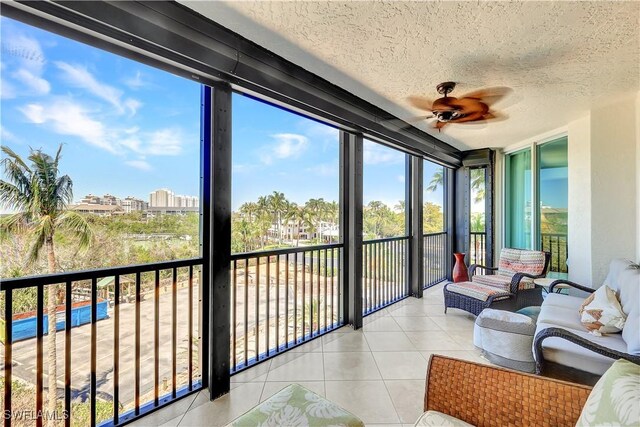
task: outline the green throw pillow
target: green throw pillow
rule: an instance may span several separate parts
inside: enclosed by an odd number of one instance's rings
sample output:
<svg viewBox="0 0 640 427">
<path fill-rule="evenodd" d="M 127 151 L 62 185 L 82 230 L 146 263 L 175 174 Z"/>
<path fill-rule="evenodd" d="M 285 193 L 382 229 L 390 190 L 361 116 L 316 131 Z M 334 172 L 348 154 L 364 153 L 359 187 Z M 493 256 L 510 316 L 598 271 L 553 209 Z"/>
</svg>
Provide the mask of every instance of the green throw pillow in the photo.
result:
<svg viewBox="0 0 640 427">
<path fill-rule="evenodd" d="M 590 394 L 578 420 L 577 426 L 640 426 L 640 365 L 621 359 L 613 364 L 598 381 Z"/>
</svg>

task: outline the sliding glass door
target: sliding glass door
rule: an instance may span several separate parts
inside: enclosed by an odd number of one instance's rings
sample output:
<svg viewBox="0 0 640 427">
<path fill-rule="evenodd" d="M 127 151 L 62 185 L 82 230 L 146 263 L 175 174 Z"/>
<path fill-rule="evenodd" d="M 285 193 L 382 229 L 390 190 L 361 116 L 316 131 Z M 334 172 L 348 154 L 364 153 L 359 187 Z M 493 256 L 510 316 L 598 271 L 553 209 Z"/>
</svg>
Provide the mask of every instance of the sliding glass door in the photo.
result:
<svg viewBox="0 0 640 427">
<path fill-rule="evenodd" d="M 537 248 L 552 253 L 550 271 L 564 273 L 568 272 L 566 262 L 567 258 L 568 176 L 567 138 L 560 138 L 537 146 L 537 178 L 538 206 L 536 222 Z"/>
<path fill-rule="evenodd" d="M 506 181 L 506 246 L 514 248 L 527 249 L 532 248 L 531 234 L 532 228 L 531 202 L 532 198 L 532 188 L 531 149 L 526 149 L 507 156 L 506 161 L 507 180 Z"/>
<path fill-rule="evenodd" d="M 567 225 L 568 213 L 567 207 L 568 193 L 568 171 L 567 138 L 564 137 L 540 144 L 535 144 L 530 147 L 506 155 L 505 168 L 505 247 L 545 250 L 551 253 L 550 271 L 561 274 L 568 273 L 566 261 L 568 256 L 567 243 L 568 229 Z"/>
</svg>

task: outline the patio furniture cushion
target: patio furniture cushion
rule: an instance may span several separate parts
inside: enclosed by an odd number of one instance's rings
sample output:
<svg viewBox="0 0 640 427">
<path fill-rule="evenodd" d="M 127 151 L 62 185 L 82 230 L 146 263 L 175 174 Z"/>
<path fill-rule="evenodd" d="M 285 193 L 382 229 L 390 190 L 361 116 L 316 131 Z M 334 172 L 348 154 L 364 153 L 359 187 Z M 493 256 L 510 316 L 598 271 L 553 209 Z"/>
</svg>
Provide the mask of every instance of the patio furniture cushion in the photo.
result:
<svg viewBox="0 0 640 427">
<path fill-rule="evenodd" d="M 507 276 L 499 275 L 474 275 L 472 278 L 472 282 L 484 285 L 495 287 L 502 290 L 509 291 L 512 278 Z M 535 287 L 533 281 L 529 281 L 521 280 L 518 289 L 530 289 Z"/>
<path fill-rule="evenodd" d="M 621 359 L 613 364 L 595 385 L 584 406 L 576 426 L 636 426 L 640 425 L 640 385 L 640 366 L 625 360 Z"/>
<path fill-rule="evenodd" d="M 457 283 L 451 283 L 447 285 L 447 290 L 451 292 L 477 299 L 485 302 L 491 295 L 495 296 L 494 300 L 505 299 L 509 294 L 509 292 L 495 287 L 469 282 L 461 282 Z"/>
<path fill-rule="evenodd" d="M 622 332 L 622 339 L 626 342 L 627 346 L 627 353 L 640 356 L 640 308 L 636 308 L 627 316 L 627 321 L 624 328 Z"/>
<path fill-rule="evenodd" d="M 436 411 L 429 410 L 422 414 L 420 418 L 416 422 L 413 427 L 473 427 L 473 425 L 446 414 Z"/>
<path fill-rule="evenodd" d="M 544 360 L 557 363 L 565 366 L 569 366 L 598 375 L 602 375 L 612 364 L 612 359 L 603 355 L 559 337 L 551 337 L 544 340 L 542 344 L 542 351 Z M 589 333 L 584 328 L 576 329 L 562 327 L 566 330 L 594 343 L 623 353 L 627 353 L 627 345 L 620 334 L 612 334 L 599 337 Z M 536 335 L 544 329 L 552 327 L 559 327 L 554 323 L 543 323 L 539 318 L 535 334 Z"/>
<path fill-rule="evenodd" d="M 584 331 L 584 327 L 581 322 L 578 313 L 578 309 L 573 307 L 568 307 L 548 305 L 546 302 L 540 307 L 540 313 L 537 320 L 540 322 L 550 324 L 567 329 L 572 329 Z"/>
<path fill-rule="evenodd" d="M 608 274 L 603 283 L 603 285 L 609 286 L 615 293 L 621 303 L 623 311 L 628 314 L 636 307 L 640 306 L 640 269 L 638 265 L 627 259 L 615 259 L 611 261 Z"/>
<path fill-rule="evenodd" d="M 565 308 L 570 309 L 574 315 L 578 312 L 580 307 L 584 301 L 584 297 L 579 297 L 568 295 L 563 294 L 559 294 L 554 292 L 546 295 L 543 306 L 553 306 Z"/>
<path fill-rule="evenodd" d="M 297 384 L 291 384 L 282 390 L 233 421 L 228 427 L 287 426 L 335 426 L 364 427 L 364 423 L 354 415 L 332 402 Z"/>
<path fill-rule="evenodd" d="M 503 248 L 500 254 L 498 270 L 498 275 L 511 277 L 516 273 L 527 273 L 533 275 L 539 275 L 543 273 L 545 265 L 545 256 L 544 252 L 540 251 L 525 250 L 509 248 Z M 523 282 L 527 282 L 533 285 L 533 279 L 527 278 L 523 278 Z"/>
<path fill-rule="evenodd" d="M 535 372 L 535 361 L 532 350 L 533 339 L 536 328 L 535 320 L 526 315 L 502 310 L 484 309 L 476 319 L 474 329 L 474 345 L 482 350 L 486 358 L 494 364 L 526 372 Z"/>
<path fill-rule="evenodd" d="M 624 326 L 626 318 L 613 290 L 607 286 L 603 285 L 586 299 L 583 303 L 580 309 L 581 321 L 582 325 L 593 334 L 597 335 L 615 333 L 620 332 Z"/>
</svg>

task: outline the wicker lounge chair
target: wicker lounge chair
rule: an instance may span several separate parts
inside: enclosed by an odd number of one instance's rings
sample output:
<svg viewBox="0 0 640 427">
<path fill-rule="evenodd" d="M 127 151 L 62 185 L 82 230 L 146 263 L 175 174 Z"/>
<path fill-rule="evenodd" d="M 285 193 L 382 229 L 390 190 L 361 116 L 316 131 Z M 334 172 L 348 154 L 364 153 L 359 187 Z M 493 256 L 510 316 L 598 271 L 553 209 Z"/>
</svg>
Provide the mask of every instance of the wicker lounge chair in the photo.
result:
<svg viewBox="0 0 640 427">
<path fill-rule="evenodd" d="M 448 307 L 461 309 L 477 315 L 485 308 L 501 309 L 511 311 L 515 311 L 524 307 L 540 305 L 543 300 L 541 293 L 542 288 L 533 284 L 533 279 L 545 277 L 549 267 L 550 253 L 506 248 L 501 251 L 499 267 L 491 267 L 473 264 L 469 268 L 470 282 L 451 283 L 444 286 L 445 314 Z M 487 275 L 475 275 L 477 269 L 498 273 Z"/>
<path fill-rule="evenodd" d="M 478 427 L 491 426 L 575 426 L 584 405 L 591 391 L 591 387 L 558 380 L 436 355 L 432 355 L 429 362 L 423 410 L 440 412 Z"/>
</svg>

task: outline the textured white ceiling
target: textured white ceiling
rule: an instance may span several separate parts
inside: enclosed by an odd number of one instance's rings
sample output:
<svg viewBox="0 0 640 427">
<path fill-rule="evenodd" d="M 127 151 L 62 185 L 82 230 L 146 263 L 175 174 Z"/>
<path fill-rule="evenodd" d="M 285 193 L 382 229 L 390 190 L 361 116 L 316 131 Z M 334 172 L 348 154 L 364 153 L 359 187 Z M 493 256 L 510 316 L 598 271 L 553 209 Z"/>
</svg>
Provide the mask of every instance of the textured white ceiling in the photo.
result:
<svg viewBox="0 0 640 427">
<path fill-rule="evenodd" d="M 483 127 L 450 125 L 440 134 L 425 123 L 415 125 L 460 148 L 503 147 L 565 125 L 583 114 L 605 97 L 636 91 L 640 88 L 640 2 L 383 2 L 361 1 L 343 2 L 325 1 L 213 2 L 181 1 L 185 5 L 312 72 L 403 119 L 420 115 L 420 111 L 409 105 L 406 98 L 411 95 L 424 95 L 436 98 L 435 85 L 450 79 L 459 83 L 453 96 L 484 86 L 508 86 L 514 90 L 513 96 L 495 107 L 510 116 L 508 120 L 489 124 Z"/>
</svg>

